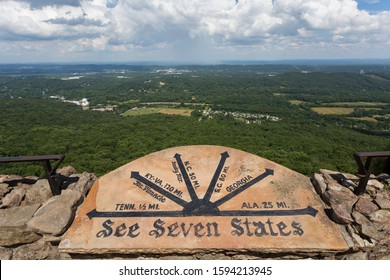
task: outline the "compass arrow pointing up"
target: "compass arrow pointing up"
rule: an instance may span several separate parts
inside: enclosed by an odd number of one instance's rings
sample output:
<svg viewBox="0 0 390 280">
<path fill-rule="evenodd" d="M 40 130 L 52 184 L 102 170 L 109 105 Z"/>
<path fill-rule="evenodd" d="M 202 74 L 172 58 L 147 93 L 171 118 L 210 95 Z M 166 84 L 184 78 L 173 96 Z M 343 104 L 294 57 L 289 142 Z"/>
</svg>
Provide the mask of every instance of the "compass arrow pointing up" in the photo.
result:
<svg viewBox="0 0 390 280">
<path fill-rule="evenodd" d="M 174 156 L 178 164 L 180 170 L 184 179 L 186 185 L 190 196 L 192 201 L 198 200 L 198 197 L 196 193 L 189 177 L 187 173 L 187 171 L 182 161 L 181 156 L 180 154 L 176 153 Z"/>
<path fill-rule="evenodd" d="M 213 177 L 207 190 L 205 196 L 204 194 L 203 200 L 208 201 L 209 201 L 214 190 L 218 179 L 220 175 L 227 158 L 229 157 L 229 155 L 227 151 L 223 152 L 225 153 L 221 153 L 221 158 Z"/>
</svg>

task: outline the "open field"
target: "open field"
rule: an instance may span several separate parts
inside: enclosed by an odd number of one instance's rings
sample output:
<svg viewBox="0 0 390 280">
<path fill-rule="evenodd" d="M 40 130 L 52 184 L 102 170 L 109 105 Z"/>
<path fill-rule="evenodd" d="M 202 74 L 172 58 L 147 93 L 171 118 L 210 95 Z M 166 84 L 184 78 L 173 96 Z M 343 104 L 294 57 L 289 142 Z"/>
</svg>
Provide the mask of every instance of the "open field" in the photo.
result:
<svg viewBox="0 0 390 280">
<path fill-rule="evenodd" d="M 387 119 L 390 118 L 390 114 L 387 114 L 383 115 L 375 115 L 372 117 L 377 118 L 383 118 Z"/>
<path fill-rule="evenodd" d="M 356 109 L 354 108 L 335 107 L 313 107 L 312 110 L 317 113 L 327 115 L 347 115 L 351 113 Z"/>
<path fill-rule="evenodd" d="M 360 120 L 374 122 L 378 122 L 378 120 L 372 117 L 362 117 L 358 118 L 350 118 L 348 119 Z"/>
<path fill-rule="evenodd" d="M 367 107 L 365 108 L 355 108 L 357 109 L 369 111 L 367 110 L 375 110 L 380 111 L 384 109 L 382 108 L 371 107 Z"/>
<path fill-rule="evenodd" d="M 131 99 L 133 100 L 128 100 L 120 102 L 117 103 L 121 104 L 132 104 L 140 102 L 139 101 L 139 99 Z"/>
<path fill-rule="evenodd" d="M 158 113 L 170 115 L 191 116 L 191 114 L 193 110 L 192 109 L 174 108 L 154 108 L 150 107 L 152 108 L 134 108 L 129 110 L 122 114 L 124 116 L 136 116 L 141 115 L 154 114 Z"/>
<path fill-rule="evenodd" d="M 273 93 L 273 96 L 286 96 L 286 94 L 284 93 Z"/>
<path fill-rule="evenodd" d="M 334 102 L 332 103 L 325 103 L 322 105 L 331 106 L 353 106 L 357 107 L 370 106 L 384 106 L 389 105 L 388 103 L 378 102 Z"/>
<path fill-rule="evenodd" d="M 390 82 L 390 80 L 385 78 L 378 75 L 372 74 L 366 74 L 365 76 L 369 77 L 369 78 L 377 80 L 386 82 Z"/>
<path fill-rule="evenodd" d="M 304 103 L 304 101 L 298 100 L 289 100 L 290 104 L 295 105 L 299 105 L 303 103 Z"/>
</svg>

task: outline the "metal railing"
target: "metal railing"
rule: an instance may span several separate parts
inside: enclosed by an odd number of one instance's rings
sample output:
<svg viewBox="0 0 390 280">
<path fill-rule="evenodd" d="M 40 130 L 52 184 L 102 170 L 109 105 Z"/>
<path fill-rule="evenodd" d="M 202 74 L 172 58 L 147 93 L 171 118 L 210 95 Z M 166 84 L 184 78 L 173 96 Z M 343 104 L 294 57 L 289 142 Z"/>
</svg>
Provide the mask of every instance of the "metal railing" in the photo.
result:
<svg viewBox="0 0 390 280">
<path fill-rule="evenodd" d="M 29 162 L 42 162 L 45 173 L 45 177 L 46 177 L 50 186 L 51 191 L 53 195 L 58 195 L 61 193 L 61 189 L 59 183 L 55 180 L 54 176 L 56 175 L 56 171 L 60 164 L 64 160 L 65 156 L 61 154 L 57 155 L 53 155 L 33 156 L 28 156 L 6 157 L 0 157 L 0 163 L 6 163 Z M 51 164 L 51 161 L 56 161 L 53 167 Z"/>
</svg>

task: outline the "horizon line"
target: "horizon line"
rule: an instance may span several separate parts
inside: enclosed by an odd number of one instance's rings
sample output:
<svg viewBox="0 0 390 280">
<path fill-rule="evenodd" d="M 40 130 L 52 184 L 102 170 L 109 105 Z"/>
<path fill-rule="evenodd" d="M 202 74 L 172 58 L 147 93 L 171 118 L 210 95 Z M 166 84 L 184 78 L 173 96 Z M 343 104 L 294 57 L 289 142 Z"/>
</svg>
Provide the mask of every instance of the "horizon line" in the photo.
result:
<svg viewBox="0 0 390 280">
<path fill-rule="evenodd" d="M 359 64 L 359 62 L 370 62 L 370 64 L 386 64 L 390 63 L 390 58 L 338 58 L 334 59 L 310 58 L 300 58 L 296 59 L 230 59 L 215 61 L 190 61 L 168 60 L 143 60 L 125 61 L 121 62 L 117 61 L 69 61 L 35 62 L 0 62 L 1 66 L 10 65 L 146 65 L 150 66 L 171 65 L 225 65 L 249 64 L 251 65 L 272 64 L 283 64 L 295 62 L 316 62 L 319 64 L 335 64 L 346 63 L 345 65 Z"/>
</svg>

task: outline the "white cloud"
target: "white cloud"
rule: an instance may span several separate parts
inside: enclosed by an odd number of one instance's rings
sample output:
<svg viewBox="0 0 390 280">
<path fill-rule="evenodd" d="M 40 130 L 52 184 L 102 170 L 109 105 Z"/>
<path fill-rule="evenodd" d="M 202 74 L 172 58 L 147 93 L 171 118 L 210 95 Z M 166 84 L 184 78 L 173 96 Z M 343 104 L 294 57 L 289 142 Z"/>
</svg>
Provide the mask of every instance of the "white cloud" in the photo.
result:
<svg viewBox="0 0 390 280">
<path fill-rule="evenodd" d="M 218 53 L 223 49 L 229 55 L 246 51 L 251 54 L 271 52 L 276 49 L 285 50 L 301 50 L 303 54 L 305 48 L 334 48 L 340 47 L 376 44 L 388 44 L 390 40 L 390 11 L 373 14 L 358 9 L 357 2 L 353 0 L 217 0 L 150 0 L 146 1 L 126 0 L 58 0 L 22 1 L 0 0 L 0 13 L 8 17 L 0 17 L 0 41 L 8 43 L 30 45 L 32 49 L 34 44 L 40 45 L 38 49 L 61 47 L 61 52 L 89 52 L 94 51 L 119 52 L 156 52 L 173 53 L 179 49 L 184 57 L 186 50 L 193 55 L 207 55 L 206 47 Z M 56 46 L 58 39 L 63 43 Z"/>
</svg>

